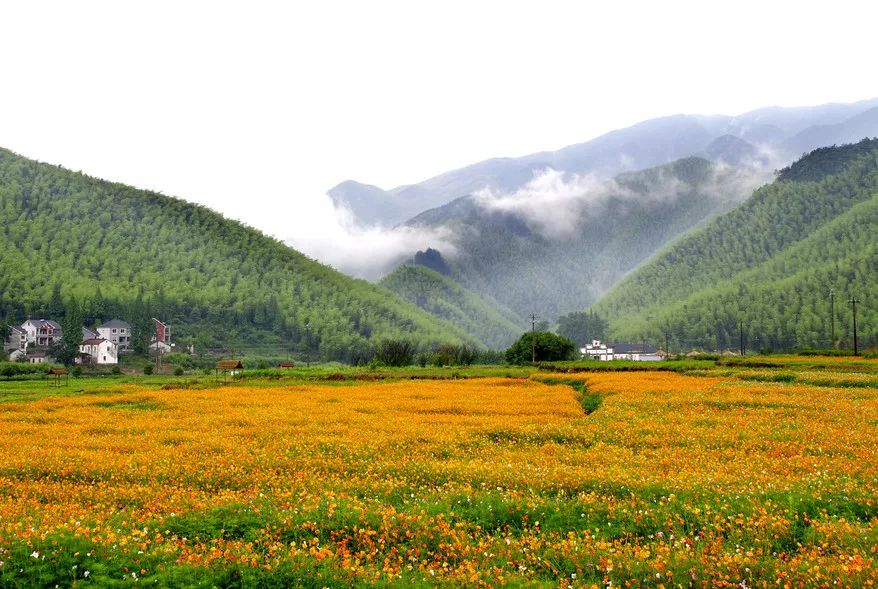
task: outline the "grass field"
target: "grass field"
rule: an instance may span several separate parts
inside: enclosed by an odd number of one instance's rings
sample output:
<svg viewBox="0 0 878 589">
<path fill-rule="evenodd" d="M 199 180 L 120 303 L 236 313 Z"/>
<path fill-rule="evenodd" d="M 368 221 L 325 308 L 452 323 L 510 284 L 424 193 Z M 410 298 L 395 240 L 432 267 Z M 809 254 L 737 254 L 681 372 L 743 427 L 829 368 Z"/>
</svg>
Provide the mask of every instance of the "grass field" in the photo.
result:
<svg viewBox="0 0 878 589">
<path fill-rule="evenodd" d="M 727 363 L 684 362 L 668 371 L 629 371 L 628 366 L 554 366 L 542 373 L 535 368 L 478 368 L 465 370 L 299 371 L 282 377 L 270 372 L 224 385 L 208 377 L 72 379 L 60 388 L 41 381 L 0 382 L 0 587 L 108 586 L 311 587 L 363 585 L 609 587 L 870 587 L 878 578 L 878 362 L 853 358 L 775 357 Z"/>
</svg>

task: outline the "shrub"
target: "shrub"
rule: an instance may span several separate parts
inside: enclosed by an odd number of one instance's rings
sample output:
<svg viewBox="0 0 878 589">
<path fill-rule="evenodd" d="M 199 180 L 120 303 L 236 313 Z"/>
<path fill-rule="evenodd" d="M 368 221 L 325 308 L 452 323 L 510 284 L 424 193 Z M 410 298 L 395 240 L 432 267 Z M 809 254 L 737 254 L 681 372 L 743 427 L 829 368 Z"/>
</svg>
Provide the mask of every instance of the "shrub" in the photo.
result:
<svg viewBox="0 0 878 589">
<path fill-rule="evenodd" d="M 184 374 L 184 370 L 181 366 L 177 366 L 174 370 L 174 375 L 177 376 L 181 376 Z"/>
<path fill-rule="evenodd" d="M 74 366 L 71 370 L 70 374 L 75 378 L 79 378 L 82 374 L 82 370 L 81 366 Z"/>
<path fill-rule="evenodd" d="M 387 339 L 380 342 L 377 347 L 374 359 L 379 363 L 388 366 L 407 366 L 413 363 L 416 350 L 415 346 L 410 340 L 399 340 Z"/>
<path fill-rule="evenodd" d="M 150 363 L 144 367 L 143 372 L 144 375 L 152 375 L 153 373 L 153 367 Z"/>
<path fill-rule="evenodd" d="M 118 365 L 114 365 L 111 370 L 111 372 L 113 375 L 117 375 L 121 374 L 121 370 L 119 366 Z"/>
<path fill-rule="evenodd" d="M 525 333 L 505 352 L 506 360 L 511 364 L 523 364 L 532 361 L 532 348 L 536 353 L 536 361 L 555 361 L 572 359 L 575 349 L 575 344 L 565 337 L 549 332 L 536 332 L 535 334 Z"/>
</svg>

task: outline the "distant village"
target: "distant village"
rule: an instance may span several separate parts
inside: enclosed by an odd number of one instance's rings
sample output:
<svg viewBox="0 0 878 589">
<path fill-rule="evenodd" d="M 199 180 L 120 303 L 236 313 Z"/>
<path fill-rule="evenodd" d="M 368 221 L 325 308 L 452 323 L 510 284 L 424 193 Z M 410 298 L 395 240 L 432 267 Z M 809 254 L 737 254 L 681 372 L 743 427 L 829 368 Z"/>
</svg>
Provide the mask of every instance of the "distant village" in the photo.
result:
<svg viewBox="0 0 878 589">
<path fill-rule="evenodd" d="M 63 338 L 62 327 L 55 321 L 48 319 L 29 319 L 20 325 L 11 326 L 3 348 L 11 361 L 24 361 L 36 364 L 54 361 L 50 355 L 51 347 Z M 83 365 L 118 365 L 120 353 L 131 351 L 132 327 L 127 321 L 114 319 L 97 326 L 94 330 L 83 327 L 75 363 Z M 176 344 L 172 344 L 170 325 L 152 317 L 153 329 L 149 345 L 150 352 L 165 353 L 171 352 Z"/>
</svg>

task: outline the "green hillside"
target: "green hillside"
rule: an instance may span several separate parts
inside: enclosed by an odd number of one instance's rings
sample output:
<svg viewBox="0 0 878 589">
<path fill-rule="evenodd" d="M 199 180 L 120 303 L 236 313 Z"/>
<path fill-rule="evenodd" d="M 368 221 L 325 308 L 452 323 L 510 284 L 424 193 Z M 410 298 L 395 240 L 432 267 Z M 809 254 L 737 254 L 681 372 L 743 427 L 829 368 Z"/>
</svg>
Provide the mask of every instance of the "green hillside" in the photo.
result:
<svg viewBox="0 0 878 589">
<path fill-rule="evenodd" d="M 368 356 L 373 341 L 386 337 L 405 337 L 426 345 L 442 342 L 472 341 L 464 332 L 364 281 L 351 279 L 298 253 L 282 243 L 240 223 L 231 221 L 204 207 L 26 159 L 6 150 L 0 150 L 0 218 L 4 247 L 0 249 L 0 321 L 19 321 L 32 315 L 59 319 L 75 305 L 89 323 L 113 317 L 125 318 L 144 333 L 152 315 L 171 322 L 178 343 L 192 341 L 201 349 L 213 347 L 244 351 L 251 349 L 302 352 L 309 349 L 321 357 L 354 361 Z"/>
<path fill-rule="evenodd" d="M 738 346 L 739 322 L 743 320 L 746 343 L 751 348 L 780 349 L 796 347 L 830 347 L 831 319 L 830 288 L 837 292 L 835 309 L 836 339 L 845 347 L 852 345 L 852 317 L 848 301 L 853 294 L 861 301 L 858 307 L 858 330 L 861 344 L 876 344 L 878 329 L 878 140 L 867 140 L 854 145 L 818 149 L 779 173 L 777 181 L 756 191 L 746 203 L 664 250 L 616 286 L 592 308 L 610 322 L 610 333 L 621 340 L 647 337 L 661 342 L 667 333 L 675 345 L 718 349 Z"/>
<path fill-rule="evenodd" d="M 452 278 L 464 287 L 488 300 L 496 300 L 523 318 L 534 312 L 552 322 L 561 315 L 581 309 L 594 301 L 621 278 L 665 244 L 717 214 L 728 210 L 746 198 L 759 181 L 753 175 L 698 158 L 687 158 L 664 166 L 623 174 L 601 186 L 592 194 L 584 192 L 569 210 L 555 210 L 549 201 L 540 212 L 552 222 L 538 224 L 525 212 L 492 208 L 473 196 L 461 198 L 442 207 L 425 212 L 408 222 L 413 227 L 442 227 L 451 233 L 455 252 L 446 256 Z M 573 230 L 553 230 L 562 224 Z"/>
<path fill-rule="evenodd" d="M 495 301 L 488 303 L 473 293 L 463 288 L 451 279 L 421 265 L 403 265 L 381 280 L 379 284 L 397 294 L 403 299 L 440 318 L 448 321 L 475 337 L 486 346 L 493 349 L 502 349 L 510 346 L 525 328 L 513 313 Z"/>
</svg>

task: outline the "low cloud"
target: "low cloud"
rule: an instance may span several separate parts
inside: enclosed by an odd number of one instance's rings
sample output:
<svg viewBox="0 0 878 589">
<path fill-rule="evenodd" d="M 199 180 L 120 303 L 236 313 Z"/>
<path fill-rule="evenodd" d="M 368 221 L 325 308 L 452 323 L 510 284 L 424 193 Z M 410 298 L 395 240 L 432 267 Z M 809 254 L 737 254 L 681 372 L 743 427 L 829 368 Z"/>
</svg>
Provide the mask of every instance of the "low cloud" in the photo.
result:
<svg viewBox="0 0 878 589">
<path fill-rule="evenodd" d="M 301 228 L 298 235 L 285 238 L 286 243 L 301 252 L 348 275 L 369 280 L 377 280 L 407 259 L 411 258 L 416 251 L 432 247 L 451 253 L 453 249 L 450 232 L 443 227 L 436 229 L 401 226 L 392 228 L 366 227 L 358 225 L 350 209 L 335 207 L 325 195 L 326 205 L 321 207 L 321 214 L 315 215 L 310 228 Z"/>
<path fill-rule="evenodd" d="M 658 169 L 634 175 L 622 175 L 614 179 L 607 179 L 591 174 L 586 175 L 570 174 L 550 168 L 535 174 L 533 179 L 519 189 L 509 192 L 499 192 L 487 187 L 473 194 L 476 202 L 485 209 L 516 214 L 525 220 L 531 228 L 547 238 L 564 238 L 574 233 L 588 217 L 598 215 L 609 202 L 629 201 L 669 203 L 675 200 L 686 191 L 697 189 L 700 193 L 711 194 L 736 202 L 742 201 L 756 188 L 770 178 L 770 174 L 765 167 L 742 170 L 719 164 L 695 186 L 662 169 Z"/>
</svg>

